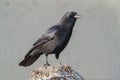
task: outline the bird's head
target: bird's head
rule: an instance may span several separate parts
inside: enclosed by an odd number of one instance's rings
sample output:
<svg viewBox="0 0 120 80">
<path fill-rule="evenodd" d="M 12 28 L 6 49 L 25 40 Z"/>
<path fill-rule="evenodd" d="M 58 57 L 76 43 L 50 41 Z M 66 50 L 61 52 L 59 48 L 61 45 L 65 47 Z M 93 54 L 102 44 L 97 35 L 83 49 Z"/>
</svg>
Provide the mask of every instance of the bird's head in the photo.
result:
<svg viewBox="0 0 120 80">
<path fill-rule="evenodd" d="M 65 14 L 62 18 L 60 22 L 61 24 L 66 26 L 67 25 L 74 26 L 76 20 L 82 16 L 80 15 L 76 12 L 75 11 L 71 11 L 66 13 Z"/>
<path fill-rule="evenodd" d="M 65 13 L 65 14 L 62 18 L 62 20 L 67 20 L 65 21 L 71 20 L 75 20 L 81 17 L 81 15 L 80 15 L 76 12 L 73 11 L 69 12 Z"/>
</svg>

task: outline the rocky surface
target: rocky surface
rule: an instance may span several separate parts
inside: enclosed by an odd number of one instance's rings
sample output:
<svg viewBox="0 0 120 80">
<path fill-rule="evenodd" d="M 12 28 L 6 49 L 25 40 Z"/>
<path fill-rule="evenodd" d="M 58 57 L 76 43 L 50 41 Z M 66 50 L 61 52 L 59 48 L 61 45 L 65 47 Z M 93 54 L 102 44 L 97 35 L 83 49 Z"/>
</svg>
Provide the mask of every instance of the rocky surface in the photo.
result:
<svg viewBox="0 0 120 80">
<path fill-rule="evenodd" d="M 42 66 L 37 69 L 33 70 L 32 74 L 30 78 L 30 80 L 84 80 L 81 76 L 80 74 L 79 74 L 70 67 L 71 66 L 66 65 L 63 65 L 59 66 Z"/>
</svg>

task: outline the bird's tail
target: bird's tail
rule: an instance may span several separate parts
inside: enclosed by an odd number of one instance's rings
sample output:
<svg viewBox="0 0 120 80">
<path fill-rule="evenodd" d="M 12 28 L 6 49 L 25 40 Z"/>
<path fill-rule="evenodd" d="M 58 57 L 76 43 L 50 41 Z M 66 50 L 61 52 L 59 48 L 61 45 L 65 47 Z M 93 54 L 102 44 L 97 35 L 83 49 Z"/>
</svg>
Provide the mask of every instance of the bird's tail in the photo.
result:
<svg viewBox="0 0 120 80">
<path fill-rule="evenodd" d="M 35 48 L 33 47 L 28 53 L 25 57 L 24 60 L 23 60 L 19 63 L 19 67 L 20 66 L 26 67 L 34 63 L 40 56 L 40 55 L 44 54 L 38 51 L 34 51 Z"/>
</svg>

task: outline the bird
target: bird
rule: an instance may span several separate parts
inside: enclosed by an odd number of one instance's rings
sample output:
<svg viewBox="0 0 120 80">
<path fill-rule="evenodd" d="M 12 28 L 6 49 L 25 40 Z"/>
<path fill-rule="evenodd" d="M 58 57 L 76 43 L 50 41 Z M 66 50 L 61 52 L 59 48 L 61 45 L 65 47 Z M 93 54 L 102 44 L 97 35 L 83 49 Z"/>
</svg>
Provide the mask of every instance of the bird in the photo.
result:
<svg viewBox="0 0 120 80">
<path fill-rule="evenodd" d="M 73 30 L 73 28 L 77 19 L 80 18 L 81 14 L 80 16 L 77 12 L 73 11 L 69 11 L 67 12 L 66 12 L 59 22 L 48 29 L 42 36 L 43 37 L 41 37 L 34 43 L 32 48 L 28 51 L 24 58 L 19 64 L 19 66 L 27 67 L 28 66 L 32 65 L 41 55 L 45 54 L 46 58 L 46 64 L 49 65 L 50 65 L 48 61 L 48 55 L 51 54 L 55 54 L 55 57 L 58 61 L 60 53 L 62 52 L 67 45 L 71 37 Z"/>
</svg>

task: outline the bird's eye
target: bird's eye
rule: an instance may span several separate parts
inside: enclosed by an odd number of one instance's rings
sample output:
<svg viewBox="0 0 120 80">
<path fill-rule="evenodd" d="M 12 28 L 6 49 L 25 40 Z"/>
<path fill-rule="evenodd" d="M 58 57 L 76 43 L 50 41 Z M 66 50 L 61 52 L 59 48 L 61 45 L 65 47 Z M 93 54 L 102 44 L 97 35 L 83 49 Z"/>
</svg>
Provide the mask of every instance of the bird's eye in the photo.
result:
<svg viewBox="0 0 120 80">
<path fill-rule="evenodd" d="M 71 13 L 70 16 L 72 18 L 74 18 L 75 14 L 76 13 Z"/>
</svg>

